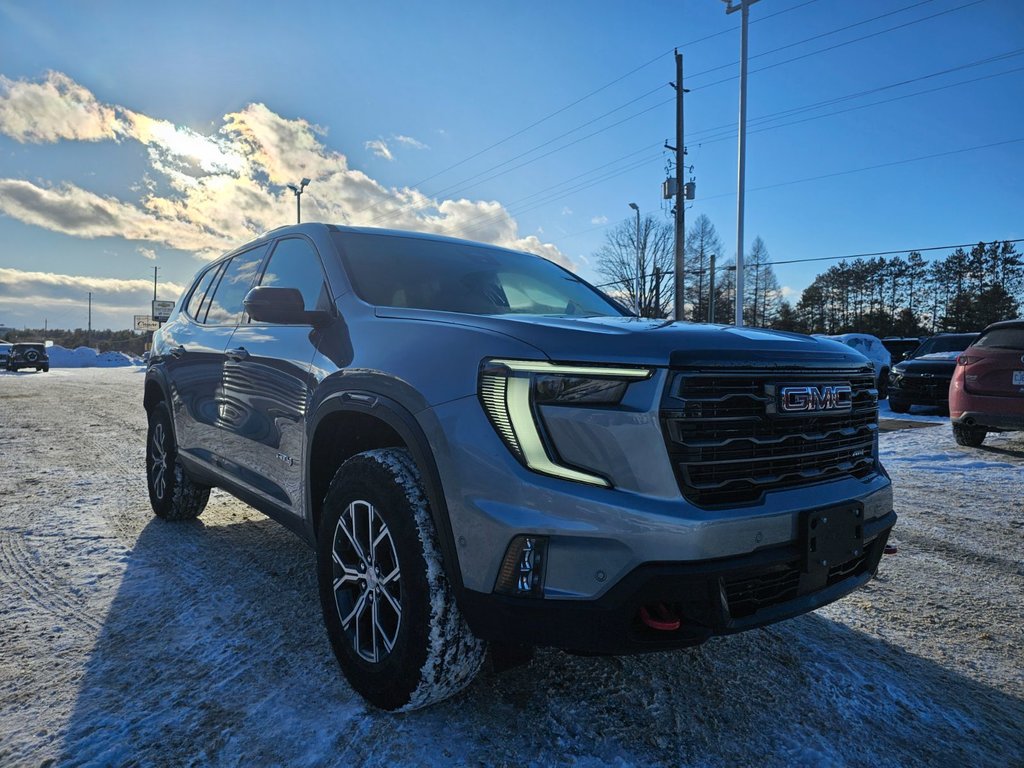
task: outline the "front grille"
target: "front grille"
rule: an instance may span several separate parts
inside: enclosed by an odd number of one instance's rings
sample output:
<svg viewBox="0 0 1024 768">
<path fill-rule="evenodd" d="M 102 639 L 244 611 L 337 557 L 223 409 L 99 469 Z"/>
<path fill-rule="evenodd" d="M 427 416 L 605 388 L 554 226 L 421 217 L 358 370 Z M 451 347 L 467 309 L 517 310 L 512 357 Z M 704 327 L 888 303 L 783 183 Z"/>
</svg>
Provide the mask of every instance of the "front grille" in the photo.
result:
<svg viewBox="0 0 1024 768">
<path fill-rule="evenodd" d="M 683 496 L 701 506 L 754 503 L 767 491 L 810 484 L 842 476 L 862 478 L 876 471 L 874 452 L 878 410 L 874 377 L 869 367 L 854 369 L 751 370 L 723 372 L 673 371 L 662 403 L 661 418 L 666 444 Z M 816 412 L 805 415 L 775 414 L 775 387 L 787 385 L 828 385 L 849 384 L 852 390 L 851 410 Z"/>
</svg>

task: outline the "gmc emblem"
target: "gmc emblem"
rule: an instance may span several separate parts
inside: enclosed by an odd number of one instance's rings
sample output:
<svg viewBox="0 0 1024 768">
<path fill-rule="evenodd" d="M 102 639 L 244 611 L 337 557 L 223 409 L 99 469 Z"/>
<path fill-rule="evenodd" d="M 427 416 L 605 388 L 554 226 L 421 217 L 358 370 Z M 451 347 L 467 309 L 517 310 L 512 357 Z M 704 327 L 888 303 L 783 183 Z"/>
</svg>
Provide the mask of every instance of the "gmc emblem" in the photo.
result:
<svg viewBox="0 0 1024 768">
<path fill-rule="evenodd" d="M 778 402 L 779 410 L 785 413 L 796 413 L 830 411 L 844 411 L 852 409 L 852 388 L 848 385 L 827 385 L 811 386 L 788 386 L 780 387 L 778 391 L 779 398 Z"/>
</svg>

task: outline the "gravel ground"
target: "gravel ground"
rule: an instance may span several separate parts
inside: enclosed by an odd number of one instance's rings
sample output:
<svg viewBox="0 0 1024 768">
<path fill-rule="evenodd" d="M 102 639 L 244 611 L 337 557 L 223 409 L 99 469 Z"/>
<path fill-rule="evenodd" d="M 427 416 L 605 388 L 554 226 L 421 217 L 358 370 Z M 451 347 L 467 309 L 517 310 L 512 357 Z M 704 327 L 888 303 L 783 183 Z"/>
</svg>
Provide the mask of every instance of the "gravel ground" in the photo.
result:
<svg viewBox="0 0 1024 768">
<path fill-rule="evenodd" d="M 433 708 L 395 717 L 365 706 L 339 675 L 320 620 L 312 555 L 298 539 L 240 502 L 217 491 L 199 522 L 172 525 L 152 518 L 145 491 L 142 371 L 128 367 L 0 376 L 0 765 L 419 765 L 912 766 L 1024 766 L 1024 435 L 993 436 L 982 449 L 958 448 L 944 419 L 933 426 L 884 432 L 880 443 L 896 489 L 898 555 L 887 557 L 872 585 L 814 614 L 684 651 L 625 658 L 586 658 L 542 650 L 531 665 L 502 674 L 484 673 L 465 694 Z"/>
</svg>

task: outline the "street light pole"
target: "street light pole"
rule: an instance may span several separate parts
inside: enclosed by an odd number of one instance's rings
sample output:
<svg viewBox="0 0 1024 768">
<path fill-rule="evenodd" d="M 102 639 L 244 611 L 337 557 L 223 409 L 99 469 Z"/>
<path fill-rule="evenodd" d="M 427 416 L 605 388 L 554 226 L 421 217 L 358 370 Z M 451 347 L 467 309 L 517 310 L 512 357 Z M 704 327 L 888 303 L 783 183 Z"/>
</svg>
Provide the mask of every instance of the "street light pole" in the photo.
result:
<svg viewBox="0 0 1024 768">
<path fill-rule="evenodd" d="M 636 212 L 636 264 L 635 293 L 636 313 L 638 318 L 642 315 L 641 308 L 642 275 L 641 246 L 640 241 L 641 235 L 640 208 L 635 202 L 630 202 L 628 206 Z"/>
<path fill-rule="evenodd" d="M 291 184 L 287 185 L 289 189 L 291 189 L 295 195 L 297 208 L 297 223 L 301 223 L 301 196 L 305 188 L 311 181 L 309 178 L 303 178 L 298 186 Z"/>
<path fill-rule="evenodd" d="M 749 6 L 759 0 L 739 0 L 740 6 L 733 6 L 732 0 L 721 0 L 727 4 L 726 13 L 730 14 L 736 11 L 741 11 L 741 44 L 738 149 L 737 229 L 736 285 L 735 326 L 743 327 L 743 291 L 744 263 L 743 265 L 745 166 L 747 53 L 747 38 Z"/>
</svg>

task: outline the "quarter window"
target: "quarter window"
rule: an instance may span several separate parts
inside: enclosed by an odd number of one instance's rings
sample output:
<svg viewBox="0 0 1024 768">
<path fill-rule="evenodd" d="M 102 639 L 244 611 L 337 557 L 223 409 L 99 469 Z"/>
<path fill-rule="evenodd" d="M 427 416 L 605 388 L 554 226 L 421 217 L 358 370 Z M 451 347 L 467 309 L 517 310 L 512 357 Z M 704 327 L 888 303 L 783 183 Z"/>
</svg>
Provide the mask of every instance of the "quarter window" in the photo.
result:
<svg viewBox="0 0 1024 768">
<path fill-rule="evenodd" d="M 211 268 L 201 275 L 190 297 L 186 310 L 187 315 L 201 323 L 205 320 L 200 312 L 200 308 L 212 282 L 220 270 L 220 264 L 218 266 Z"/>
</svg>

